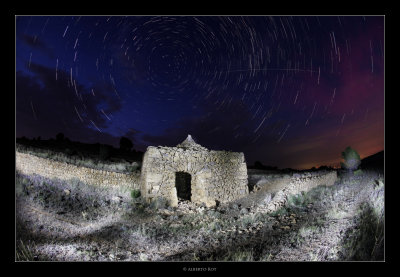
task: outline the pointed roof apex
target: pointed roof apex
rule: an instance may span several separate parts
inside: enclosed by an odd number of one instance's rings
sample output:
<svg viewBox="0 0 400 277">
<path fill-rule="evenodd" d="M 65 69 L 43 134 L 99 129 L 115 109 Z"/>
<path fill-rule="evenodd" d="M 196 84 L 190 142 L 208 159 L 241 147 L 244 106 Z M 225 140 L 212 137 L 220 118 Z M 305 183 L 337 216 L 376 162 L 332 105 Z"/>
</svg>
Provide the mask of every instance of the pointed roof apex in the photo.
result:
<svg viewBox="0 0 400 277">
<path fill-rule="evenodd" d="M 199 144 L 196 143 L 193 139 L 189 133 L 188 136 L 182 143 L 181 143 L 176 146 L 178 147 L 185 148 L 189 148 L 201 150 L 207 150 L 207 149 Z"/>
<path fill-rule="evenodd" d="M 186 141 L 190 142 L 194 142 L 194 141 L 190 134 L 188 134 L 188 138 L 187 136 Z"/>
</svg>

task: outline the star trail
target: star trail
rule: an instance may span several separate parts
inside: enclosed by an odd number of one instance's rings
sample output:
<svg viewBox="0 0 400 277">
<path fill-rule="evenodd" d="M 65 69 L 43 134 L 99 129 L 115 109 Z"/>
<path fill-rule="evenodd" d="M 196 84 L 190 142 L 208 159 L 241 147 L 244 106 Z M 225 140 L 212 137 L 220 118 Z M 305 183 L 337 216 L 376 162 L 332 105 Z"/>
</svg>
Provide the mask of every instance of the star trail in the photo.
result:
<svg viewBox="0 0 400 277">
<path fill-rule="evenodd" d="M 244 152 L 248 165 L 260 160 L 265 165 L 303 169 L 325 165 L 338 165 L 341 152 L 348 146 L 355 148 L 362 158 L 383 150 L 384 142 L 384 16 L 16 16 L 16 136 L 52 138 L 60 131 L 72 140 L 92 143 L 99 142 L 117 146 L 121 136 L 129 137 L 134 143 L 134 148 L 143 151 L 150 145 L 174 146 L 190 135 L 200 144 L 210 149 Z"/>
</svg>

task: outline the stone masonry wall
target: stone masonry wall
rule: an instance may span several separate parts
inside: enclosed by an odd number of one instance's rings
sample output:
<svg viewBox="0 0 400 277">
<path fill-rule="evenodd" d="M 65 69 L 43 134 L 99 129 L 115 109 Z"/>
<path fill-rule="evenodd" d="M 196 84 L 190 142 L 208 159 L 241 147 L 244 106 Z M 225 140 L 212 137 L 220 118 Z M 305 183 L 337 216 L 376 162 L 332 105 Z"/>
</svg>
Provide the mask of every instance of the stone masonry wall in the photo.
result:
<svg viewBox="0 0 400 277">
<path fill-rule="evenodd" d="M 77 178 L 86 183 L 95 185 L 116 186 L 124 186 L 133 189 L 139 189 L 139 174 L 126 174 L 114 172 L 99 170 L 83 167 L 81 167 L 65 163 L 51 160 L 24 153 L 16 152 L 16 169 L 22 173 L 27 175 L 36 174 L 49 178 L 58 178 L 62 180 L 68 180 L 73 178 Z"/>
<path fill-rule="evenodd" d="M 218 200 L 222 203 L 234 200 L 244 196 L 248 194 L 247 179 L 247 169 L 243 153 L 197 149 L 173 147 L 151 147 L 147 149 L 143 159 L 141 181 L 141 187 L 142 195 L 149 200 L 161 197 L 169 201 L 171 206 L 176 206 L 178 201 L 175 183 L 175 172 L 186 172 L 191 174 L 191 201 L 195 203 L 204 203 L 208 206 L 214 206 Z"/>
<path fill-rule="evenodd" d="M 267 212 L 275 211 L 286 204 L 288 196 L 297 194 L 303 191 L 306 192 L 310 190 L 315 187 L 323 185 L 332 186 L 336 182 L 337 178 L 337 171 L 329 171 L 331 172 L 319 173 L 313 176 L 310 172 L 304 176 L 292 177 L 290 183 L 282 189 L 277 192 L 271 202 L 268 203 L 267 208 Z"/>
<path fill-rule="evenodd" d="M 317 172 L 317 173 L 313 175 L 309 173 L 304 176 L 293 176 L 289 187 L 296 193 L 303 191 L 307 192 L 309 190 L 317 186 L 324 185 L 328 186 L 332 186 L 335 182 L 337 179 L 337 175 L 336 171 L 332 171 L 328 172 L 320 172 L 322 173 Z"/>
</svg>

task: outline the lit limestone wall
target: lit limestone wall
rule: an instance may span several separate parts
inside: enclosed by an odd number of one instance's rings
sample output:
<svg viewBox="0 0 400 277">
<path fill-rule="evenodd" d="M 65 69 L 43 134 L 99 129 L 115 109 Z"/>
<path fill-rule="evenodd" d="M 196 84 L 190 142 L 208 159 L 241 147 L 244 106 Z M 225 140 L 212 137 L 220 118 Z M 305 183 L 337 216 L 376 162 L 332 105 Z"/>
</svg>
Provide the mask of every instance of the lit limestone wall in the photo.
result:
<svg viewBox="0 0 400 277">
<path fill-rule="evenodd" d="M 68 180 L 73 178 L 77 178 L 82 181 L 88 184 L 111 186 L 125 186 L 134 189 L 139 189 L 139 174 L 126 174 L 114 172 L 93 169 L 84 167 L 80 167 L 73 165 L 48 159 L 38 157 L 33 155 L 17 152 L 16 153 L 16 169 L 22 173 L 27 175 L 36 174 L 49 178 L 58 178 L 62 180 Z"/>
<path fill-rule="evenodd" d="M 316 172 L 315 174 L 309 173 L 304 174 L 304 175 L 293 176 L 289 187 L 295 192 L 298 193 L 302 191 L 307 191 L 317 186 L 322 185 L 330 186 L 334 184 L 337 179 L 337 172 L 335 171 L 331 171 L 329 172 Z"/>
<path fill-rule="evenodd" d="M 306 192 L 317 186 L 332 186 L 336 182 L 337 178 L 337 171 L 329 171 L 327 172 L 318 172 L 314 174 L 308 173 L 302 175 L 294 176 L 290 179 L 290 182 L 275 194 L 272 200 L 268 203 L 267 207 L 267 211 L 270 212 L 275 211 L 286 204 L 288 196 L 297 194 L 302 192 Z M 268 192 L 268 186 L 262 189 Z"/>
<path fill-rule="evenodd" d="M 141 175 L 141 192 L 144 197 L 150 201 L 157 198 L 163 198 L 167 200 L 171 206 L 176 206 L 178 202 L 176 185 L 175 184 L 175 172 L 185 172 L 191 174 L 191 201 L 195 203 L 204 203 L 208 206 L 216 205 L 216 201 L 223 203 L 237 199 L 248 194 L 247 177 L 247 169 L 243 153 L 230 152 L 226 151 L 210 151 L 200 146 L 181 147 L 148 147 L 143 159 Z"/>
</svg>

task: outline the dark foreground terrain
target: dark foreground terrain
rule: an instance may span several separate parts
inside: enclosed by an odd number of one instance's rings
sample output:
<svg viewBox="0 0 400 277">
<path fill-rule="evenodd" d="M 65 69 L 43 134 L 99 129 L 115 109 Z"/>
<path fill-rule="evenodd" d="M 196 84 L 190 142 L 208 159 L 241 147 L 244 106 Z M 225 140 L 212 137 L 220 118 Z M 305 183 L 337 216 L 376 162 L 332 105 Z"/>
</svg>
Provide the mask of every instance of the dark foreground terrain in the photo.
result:
<svg viewBox="0 0 400 277">
<path fill-rule="evenodd" d="M 179 202 L 178 208 L 168 208 L 162 201 L 147 205 L 140 198 L 134 198 L 130 190 L 119 188 L 106 188 L 84 184 L 76 180 L 65 181 L 45 179 L 39 176 L 24 176 L 17 172 L 16 181 L 16 208 L 17 260 L 68 261 L 325 261 L 352 260 L 383 260 L 384 230 L 384 180 L 382 171 L 368 170 L 359 171 L 355 174 L 338 173 L 339 178 L 332 187 L 319 186 L 306 193 L 289 196 L 284 206 L 273 212 L 266 212 L 265 205 L 274 200 L 267 188 L 283 178 L 298 178 L 300 174 L 274 174 L 268 173 L 255 175 L 249 170 L 249 179 L 253 187 L 257 179 L 263 178 L 262 187 L 236 202 L 214 208 L 201 207 L 189 202 Z"/>
</svg>

